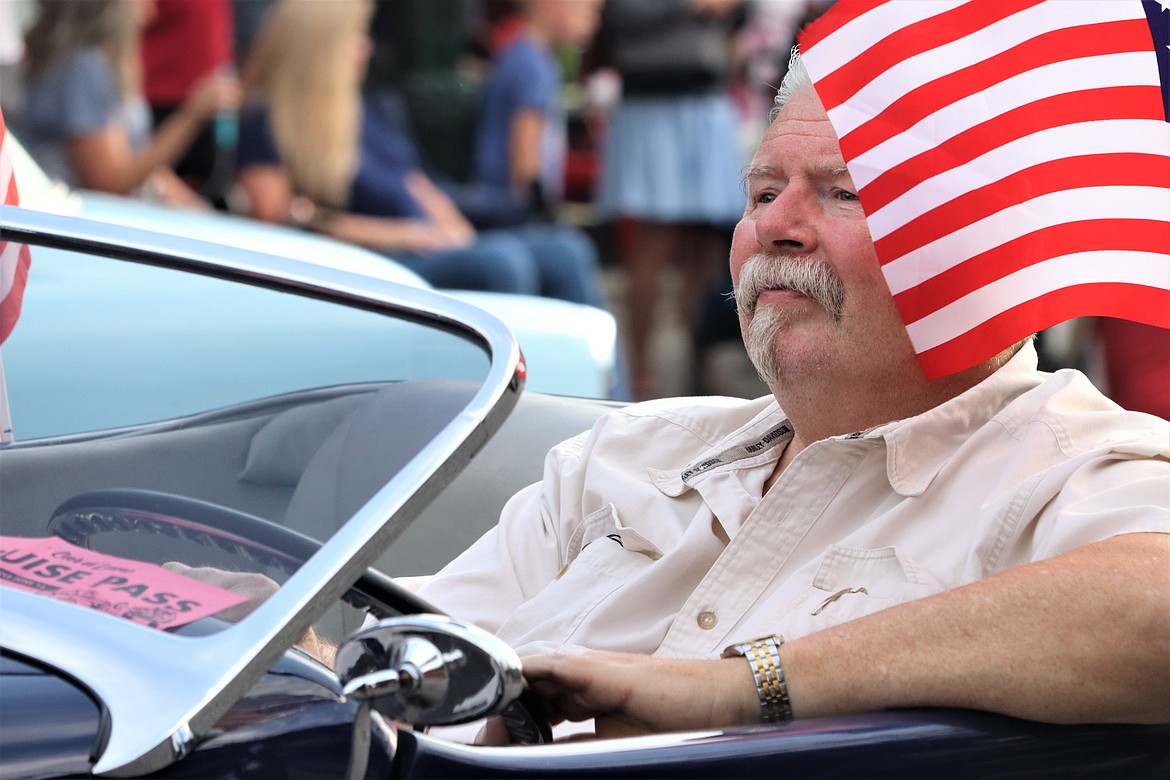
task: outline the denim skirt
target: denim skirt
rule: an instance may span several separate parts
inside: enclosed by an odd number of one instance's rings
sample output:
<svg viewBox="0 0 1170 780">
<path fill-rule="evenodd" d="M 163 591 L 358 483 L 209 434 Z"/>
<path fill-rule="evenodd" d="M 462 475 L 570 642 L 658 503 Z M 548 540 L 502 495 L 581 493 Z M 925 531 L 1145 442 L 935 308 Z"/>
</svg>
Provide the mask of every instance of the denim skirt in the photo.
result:
<svg viewBox="0 0 1170 780">
<path fill-rule="evenodd" d="M 595 206 L 602 218 L 629 217 L 662 222 L 702 222 L 729 226 L 737 222 L 743 213 L 744 197 L 741 183 L 743 172 L 750 158 L 741 145 L 736 112 L 731 100 L 726 95 L 633 96 L 624 97 L 610 116 L 608 130 L 601 147 L 602 163 Z"/>
</svg>

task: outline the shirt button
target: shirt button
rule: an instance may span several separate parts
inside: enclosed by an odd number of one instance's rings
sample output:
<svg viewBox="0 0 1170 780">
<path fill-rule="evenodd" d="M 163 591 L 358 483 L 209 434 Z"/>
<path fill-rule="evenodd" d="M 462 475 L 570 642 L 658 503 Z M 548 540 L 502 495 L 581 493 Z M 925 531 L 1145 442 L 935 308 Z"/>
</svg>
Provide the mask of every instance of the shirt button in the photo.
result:
<svg viewBox="0 0 1170 780">
<path fill-rule="evenodd" d="M 718 622 L 718 617 L 713 611 L 704 611 L 699 614 L 697 621 L 700 628 L 707 630 L 714 628 Z"/>
</svg>

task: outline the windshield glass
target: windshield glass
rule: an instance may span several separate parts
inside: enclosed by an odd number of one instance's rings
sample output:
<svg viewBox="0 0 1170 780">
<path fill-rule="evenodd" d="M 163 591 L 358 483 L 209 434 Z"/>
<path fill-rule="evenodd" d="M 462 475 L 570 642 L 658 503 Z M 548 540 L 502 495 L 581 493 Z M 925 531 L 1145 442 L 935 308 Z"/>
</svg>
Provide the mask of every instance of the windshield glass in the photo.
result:
<svg viewBox="0 0 1170 780">
<path fill-rule="evenodd" d="M 487 366 L 487 356 L 475 345 L 438 329 L 373 312 L 223 279 L 69 251 L 35 247 L 19 325 L 3 346 L 14 434 L 17 440 L 82 433 L 173 419 L 288 394 L 352 384 L 441 377 L 481 381 Z"/>
<path fill-rule="evenodd" d="M 259 518 L 322 542 L 420 450 L 471 400 L 490 363 L 482 349 L 467 339 L 426 324 L 255 285 L 165 267 L 47 247 L 34 247 L 20 322 L 1 349 L 12 441 L 3 463 L 4 537 L 46 537 L 50 523 L 71 542 L 136 561 L 255 570 L 280 581 L 296 561 L 281 559 L 279 545 L 270 538 L 262 551 L 222 539 L 210 543 L 195 514 L 201 502 Z M 160 625 L 184 616 L 152 588 L 127 589 L 130 581 L 77 576 L 56 592 L 51 571 L 64 576 L 76 567 L 27 571 L 44 592 Z M 226 513 L 216 521 L 234 536 L 256 535 L 244 520 Z M 23 548 L 13 561 L 35 561 L 34 552 Z M 353 627 L 334 620 L 328 635 Z"/>
</svg>

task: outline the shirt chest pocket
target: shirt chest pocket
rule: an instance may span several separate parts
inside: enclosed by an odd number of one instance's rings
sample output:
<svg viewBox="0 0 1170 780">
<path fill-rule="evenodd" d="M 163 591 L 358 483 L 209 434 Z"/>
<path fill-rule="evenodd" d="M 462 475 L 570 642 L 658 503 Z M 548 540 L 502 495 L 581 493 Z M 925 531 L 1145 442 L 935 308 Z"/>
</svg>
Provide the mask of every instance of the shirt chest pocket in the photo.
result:
<svg viewBox="0 0 1170 780">
<path fill-rule="evenodd" d="M 499 635 L 515 646 L 538 640 L 550 648 L 568 642 L 579 623 L 617 589 L 634 578 L 662 556 L 658 547 L 639 532 L 621 524 L 611 504 L 585 519 L 567 543 L 565 553 L 568 562 L 554 581 L 518 608 L 500 628 Z"/>
<path fill-rule="evenodd" d="M 813 578 L 812 586 L 791 603 L 782 619 L 785 626 L 785 634 L 795 637 L 864 616 L 895 605 L 941 592 L 943 588 L 933 576 L 894 548 L 860 549 L 832 545 L 827 550 Z"/>
</svg>

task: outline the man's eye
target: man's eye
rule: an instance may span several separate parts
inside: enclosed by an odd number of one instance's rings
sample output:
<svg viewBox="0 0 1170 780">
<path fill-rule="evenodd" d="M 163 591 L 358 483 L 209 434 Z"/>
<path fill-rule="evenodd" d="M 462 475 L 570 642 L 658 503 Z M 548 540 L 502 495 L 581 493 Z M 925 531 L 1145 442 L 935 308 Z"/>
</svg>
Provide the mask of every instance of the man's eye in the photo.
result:
<svg viewBox="0 0 1170 780">
<path fill-rule="evenodd" d="M 855 193 L 848 191 L 842 190 L 837 192 L 837 197 L 841 200 L 847 202 L 855 202 L 859 201 L 859 196 Z"/>
<path fill-rule="evenodd" d="M 756 202 L 766 204 L 773 202 L 776 198 L 776 194 L 772 192 L 766 192 L 756 195 Z"/>
</svg>

